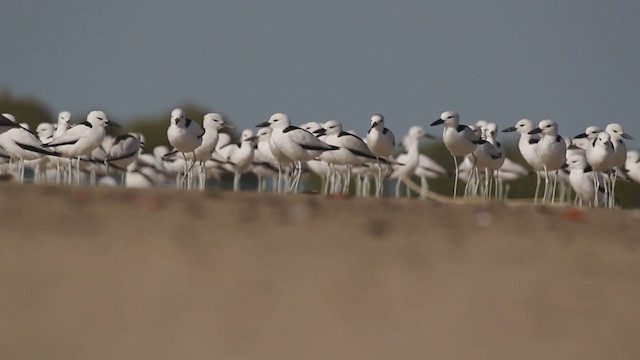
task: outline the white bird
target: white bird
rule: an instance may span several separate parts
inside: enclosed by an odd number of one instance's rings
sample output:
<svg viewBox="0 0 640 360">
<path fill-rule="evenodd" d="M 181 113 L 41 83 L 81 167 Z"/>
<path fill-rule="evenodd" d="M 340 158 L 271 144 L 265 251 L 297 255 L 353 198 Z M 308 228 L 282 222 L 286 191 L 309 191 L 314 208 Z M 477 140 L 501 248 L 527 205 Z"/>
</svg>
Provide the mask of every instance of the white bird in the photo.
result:
<svg viewBox="0 0 640 360">
<path fill-rule="evenodd" d="M 272 153 L 278 160 L 280 174 L 282 165 L 284 159 L 289 159 L 297 164 L 296 169 L 296 174 L 293 179 L 291 186 L 291 190 L 297 191 L 302 172 L 302 161 L 310 160 L 315 158 L 325 151 L 335 150 L 339 147 L 329 145 L 315 137 L 312 133 L 298 127 L 291 125 L 289 117 L 285 114 L 281 113 L 275 113 L 270 117 L 269 121 L 258 124 L 257 127 L 271 127 L 272 133 L 269 142 Z"/>
<path fill-rule="evenodd" d="M 612 203 L 615 199 L 615 187 L 620 170 L 624 168 L 627 156 L 627 146 L 622 139 L 633 140 L 633 137 L 625 132 L 621 125 L 616 123 L 607 124 L 605 130 L 611 137 L 611 141 L 614 148 L 614 155 L 613 164 L 614 171 L 613 178 L 611 182 L 611 192 L 609 198 L 611 202 L 610 205 L 612 207 L 616 204 Z"/>
<path fill-rule="evenodd" d="M 395 168 L 389 178 L 396 179 L 396 197 L 400 197 L 400 183 L 403 182 L 409 187 L 408 183 L 411 181 L 411 177 L 415 174 L 416 170 L 420 164 L 419 140 L 423 138 L 433 138 L 433 136 L 425 132 L 425 130 L 420 126 L 412 126 L 403 141 L 407 150 L 406 156 L 405 156 L 400 159 L 396 159 L 399 164 Z M 421 193 L 420 196 L 426 196 L 426 194 Z M 422 186 L 420 190 L 424 190 Z"/>
<path fill-rule="evenodd" d="M 105 162 L 106 164 L 114 166 L 123 172 L 123 177 L 122 182 L 126 186 L 127 167 L 136 161 L 140 152 L 140 150 L 144 145 L 141 140 L 141 135 L 137 133 L 130 133 L 115 137 L 106 155 Z"/>
<path fill-rule="evenodd" d="M 602 172 L 609 170 L 613 167 L 615 156 L 613 145 L 611 141 L 611 136 L 605 132 L 599 132 L 587 149 L 586 154 L 586 158 L 589 164 L 594 170 Z"/>
<path fill-rule="evenodd" d="M 234 176 L 233 191 L 240 191 L 240 185 L 241 175 L 249 170 L 253 161 L 254 155 L 254 149 L 253 142 L 257 139 L 249 128 L 242 131 L 239 145 L 231 144 L 227 145 L 230 150 L 227 159 L 232 166 Z"/>
<path fill-rule="evenodd" d="M 637 183 L 640 183 L 640 152 L 636 150 L 632 150 L 627 152 L 627 157 L 625 165 L 625 170 L 626 174 L 629 178 Z"/>
<path fill-rule="evenodd" d="M 323 153 L 319 157 L 329 163 L 339 165 L 345 165 L 347 170 L 346 178 L 343 185 L 342 194 L 348 194 L 352 167 L 358 165 L 379 160 L 380 158 L 373 153 L 361 138 L 348 132 L 343 131 L 343 127 L 341 123 L 335 120 L 330 120 L 324 124 L 324 127 L 313 132 L 319 135 L 325 134 L 323 141 L 338 148 L 337 150 Z"/>
<path fill-rule="evenodd" d="M 44 122 L 39 124 L 36 128 L 36 133 L 41 142 L 46 143 L 52 140 L 55 132 L 55 128 L 53 124 L 46 122 Z"/>
<path fill-rule="evenodd" d="M 430 124 L 430 126 L 444 125 L 443 136 L 443 141 L 453 158 L 456 171 L 454 181 L 453 198 L 457 198 L 457 187 L 459 175 L 459 170 L 457 157 L 472 154 L 480 140 L 477 134 L 469 127 L 459 123 L 459 113 L 451 111 L 444 111 L 438 119 Z M 468 181 L 467 186 L 470 186 Z M 465 193 L 468 191 L 465 188 Z"/>
<path fill-rule="evenodd" d="M 611 140 L 611 136 L 606 132 L 600 132 L 587 148 L 586 153 L 586 160 L 593 170 L 599 172 L 606 172 L 614 168 L 615 160 L 615 151 Z M 596 177 L 593 184 L 594 188 L 598 188 L 603 185 L 607 191 L 607 195 L 611 195 L 609 185 L 607 182 L 607 178 L 602 178 L 604 182 L 599 182 L 600 177 Z M 597 202 L 595 206 L 599 205 Z"/>
<path fill-rule="evenodd" d="M 24 181 L 25 161 L 41 159 L 46 155 L 56 156 L 55 153 L 42 147 L 42 143 L 36 134 L 21 125 L 12 122 L 14 126 L 7 124 L 7 129 L 0 134 L 0 146 L 9 153 L 11 158 L 19 161 L 19 167 L 18 169 L 20 181 Z M 15 119 L 12 114 L 1 114 L 6 119 Z"/>
<path fill-rule="evenodd" d="M 378 175 L 376 192 L 377 196 L 383 196 L 383 182 L 389 169 L 388 162 L 383 176 L 382 171 L 382 164 L 380 159 L 388 160 L 389 157 L 393 155 L 395 150 L 395 138 L 392 131 L 385 127 L 384 118 L 382 114 L 374 114 L 371 118 L 370 127 L 367 134 L 366 141 L 367 145 L 373 154 L 375 154 L 378 158 Z"/>
<path fill-rule="evenodd" d="M 195 151 L 202 143 L 204 131 L 198 123 L 187 118 L 184 110 L 177 108 L 171 112 L 171 118 L 170 125 L 167 130 L 167 137 L 170 144 L 177 150 L 182 153 L 185 163 L 185 167 L 182 179 L 176 186 L 191 189 L 191 182 L 188 176 L 195 162 Z M 187 167 L 187 162 L 186 153 L 192 153 L 193 157 Z"/>
<path fill-rule="evenodd" d="M 570 171 L 569 178 L 570 183 L 575 192 L 581 200 L 591 206 L 597 206 L 604 203 L 605 197 L 604 187 L 594 187 L 593 183 L 601 183 L 603 180 L 601 174 L 593 170 L 587 161 L 584 155 L 576 154 L 571 154 L 567 160 L 567 165 Z"/>
<path fill-rule="evenodd" d="M 536 174 L 536 186 L 534 194 L 534 202 L 537 202 L 541 180 L 541 174 L 544 170 L 544 166 L 538 154 L 537 149 L 541 137 L 539 134 L 533 135 L 528 133 L 536 128 L 532 121 L 528 119 L 522 119 L 517 122 L 515 126 L 504 129 L 502 132 L 512 132 L 517 131 L 520 135 L 518 146 L 520 152 L 522 156 Z"/>
<path fill-rule="evenodd" d="M 46 147 L 53 147 L 59 153 L 69 158 L 77 158 L 77 181 L 79 184 L 80 178 L 80 157 L 88 155 L 101 144 L 106 134 L 106 126 L 121 127 L 115 122 L 109 120 L 106 114 L 102 111 L 91 111 L 87 116 L 86 121 L 70 128 L 64 134 L 53 138 L 49 143 L 42 145 Z"/>
<path fill-rule="evenodd" d="M 222 115 L 218 113 L 208 113 L 204 115 L 203 122 L 204 133 L 201 138 L 201 144 L 192 152 L 188 152 L 184 153 L 184 156 L 187 161 L 199 162 L 199 189 L 204 191 L 206 183 L 206 175 L 205 162 L 211 160 L 212 154 L 216 147 L 219 140 L 219 131 L 225 128 L 234 129 L 224 119 Z M 180 150 L 175 149 L 175 150 L 166 155 L 171 156 Z"/>
<path fill-rule="evenodd" d="M 473 167 L 477 171 L 484 171 L 484 180 L 485 180 L 483 197 L 487 197 L 491 195 L 492 178 L 496 179 L 496 197 L 497 199 L 500 185 L 497 172 L 499 172 L 505 160 L 506 155 L 503 147 L 501 143 L 497 141 L 498 128 L 495 123 L 484 122 L 483 129 L 484 140 L 480 141 L 472 154 L 473 159 L 475 159 L 475 163 Z M 479 176 L 476 176 L 477 185 L 479 185 Z M 477 194 L 477 186 L 475 191 Z"/>
<path fill-rule="evenodd" d="M 584 132 L 579 134 L 574 137 L 574 141 L 572 141 L 572 145 L 573 145 L 586 151 L 591 143 L 596 138 L 598 133 L 602 131 L 599 127 L 595 126 L 588 126 Z"/>
<path fill-rule="evenodd" d="M 331 169 L 328 163 L 321 159 L 324 154 L 328 154 L 333 152 L 325 152 L 318 158 L 307 161 L 307 166 L 309 170 L 319 176 L 321 180 L 321 189 L 323 189 L 323 194 L 328 194 L 329 184 L 329 178 Z M 312 133 L 319 130 L 323 128 L 323 126 L 317 122 L 310 122 L 300 125 L 300 127 Z M 316 137 L 323 141 L 327 137 L 324 135 L 317 135 Z"/>
<path fill-rule="evenodd" d="M 54 138 L 58 137 L 64 134 L 69 128 L 71 124 L 71 116 L 70 112 L 66 111 L 63 111 L 58 114 L 57 125 L 54 132 L 53 137 Z"/>
<path fill-rule="evenodd" d="M 551 171 L 557 175 L 557 172 L 566 162 L 566 153 L 567 147 L 564 138 L 558 134 L 558 124 L 553 120 L 547 119 L 541 121 L 535 129 L 529 131 L 529 135 L 541 134 L 541 137 L 536 148 L 536 151 L 544 170 L 545 178 L 545 190 L 543 200 L 545 203 L 551 196 L 551 202 L 555 202 L 555 193 L 557 182 L 557 176 L 554 180 L 553 190 L 549 189 L 550 182 L 549 173 Z"/>
</svg>

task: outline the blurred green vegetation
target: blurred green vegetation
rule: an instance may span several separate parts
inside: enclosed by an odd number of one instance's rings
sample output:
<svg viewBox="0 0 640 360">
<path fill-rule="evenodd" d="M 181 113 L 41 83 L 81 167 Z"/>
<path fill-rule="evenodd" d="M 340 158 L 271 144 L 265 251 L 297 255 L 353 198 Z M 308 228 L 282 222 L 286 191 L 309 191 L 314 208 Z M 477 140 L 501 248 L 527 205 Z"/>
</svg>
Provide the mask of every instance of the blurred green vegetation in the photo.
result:
<svg viewBox="0 0 640 360">
<path fill-rule="evenodd" d="M 0 93 L 0 112 L 14 114 L 19 122 L 26 122 L 34 129 L 40 122 L 56 122 L 57 116 L 39 100 L 33 97 L 15 97 L 7 90 Z M 139 132 L 145 135 L 148 150 L 159 145 L 168 145 L 166 132 L 172 108 L 161 109 L 155 114 L 128 119 L 117 119 L 123 123 L 123 129 L 116 129 L 117 133 Z M 640 185 L 629 181 L 620 181 L 617 186 L 616 194 L 622 207 L 640 207 Z M 509 187 L 509 198 L 532 198 L 534 193 L 536 179 L 534 173 L 517 181 L 508 183 Z M 422 152 L 428 155 L 453 173 L 454 167 L 452 159 L 443 143 L 435 140 L 422 148 Z M 502 134 L 502 140 L 506 147 L 508 156 L 513 160 L 521 164 L 526 164 L 517 148 L 515 135 Z M 175 107 L 182 107 L 190 119 L 201 121 L 205 113 L 216 111 L 193 103 L 186 103 Z M 452 195 L 452 179 L 443 178 L 429 181 L 430 190 L 441 194 Z M 71 114 L 76 121 L 81 122 L 87 114 Z M 238 138 L 235 130 L 231 135 L 234 140 Z M 228 122 L 232 123 L 231 119 L 223 113 Z M 312 182 L 318 184 L 318 178 Z"/>
</svg>

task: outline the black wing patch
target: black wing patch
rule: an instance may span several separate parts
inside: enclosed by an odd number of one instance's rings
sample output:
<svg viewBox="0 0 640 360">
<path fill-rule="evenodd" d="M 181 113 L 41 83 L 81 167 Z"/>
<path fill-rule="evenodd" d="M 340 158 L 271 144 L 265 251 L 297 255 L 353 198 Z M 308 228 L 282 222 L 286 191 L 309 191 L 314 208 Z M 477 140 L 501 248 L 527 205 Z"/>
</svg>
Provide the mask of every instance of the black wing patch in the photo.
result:
<svg viewBox="0 0 640 360">
<path fill-rule="evenodd" d="M 306 130 L 300 128 L 295 126 L 289 125 L 291 126 L 287 126 L 283 131 L 283 133 L 287 133 L 294 130 L 298 129 L 306 131 Z"/>
<path fill-rule="evenodd" d="M 347 150 L 354 154 L 354 155 L 367 158 L 370 159 L 377 159 L 377 157 L 371 154 L 369 154 L 362 152 L 361 151 L 347 148 Z"/>
<path fill-rule="evenodd" d="M 299 144 L 303 149 L 310 150 L 324 151 L 333 150 L 337 150 L 340 148 L 339 147 L 328 145 L 330 147 L 329 149 L 323 146 L 318 146 L 303 144 Z"/>
<path fill-rule="evenodd" d="M 60 154 L 53 152 L 37 147 L 26 144 L 23 144 L 16 142 L 16 145 L 25 150 L 38 153 L 45 155 L 55 156 L 59 156 Z"/>
<path fill-rule="evenodd" d="M 478 139 L 480 140 L 472 141 L 472 143 L 478 145 L 482 145 L 488 143 L 488 141 L 482 139 Z"/>
<path fill-rule="evenodd" d="M 338 134 L 338 137 L 346 136 L 350 136 L 355 138 L 361 141 L 363 140 L 359 137 L 353 134 L 346 132 L 342 131 L 342 132 Z"/>
<path fill-rule="evenodd" d="M 111 158 L 107 158 L 106 161 L 109 162 L 115 161 L 131 157 L 135 155 L 139 151 L 132 151 L 134 152 L 117 157 Z"/>
<path fill-rule="evenodd" d="M 383 134 L 385 134 L 386 135 L 389 131 L 389 129 L 385 127 L 383 130 Z"/>
<path fill-rule="evenodd" d="M 52 144 L 53 143 L 43 144 L 43 147 L 54 147 L 66 145 L 72 145 L 78 142 L 79 139 L 73 139 L 75 140 L 70 140 L 65 142 Z"/>
<path fill-rule="evenodd" d="M 586 173 L 591 172 L 593 171 L 593 167 L 592 169 L 591 165 L 587 165 L 584 169 L 583 171 Z"/>
<path fill-rule="evenodd" d="M 114 138 L 113 145 L 115 145 L 124 140 L 128 138 L 135 138 L 132 135 L 128 134 L 123 134 L 125 135 L 120 135 Z"/>
<path fill-rule="evenodd" d="M 185 120 L 185 126 L 187 129 L 190 125 L 192 121 L 191 119 L 187 118 Z"/>
<path fill-rule="evenodd" d="M 540 140 L 539 138 L 530 138 L 528 142 L 530 144 L 538 144 Z"/>
<path fill-rule="evenodd" d="M 458 125 L 457 129 L 455 129 L 459 132 L 465 131 L 464 130 L 468 127 L 465 125 Z"/>
<path fill-rule="evenodd" d="M 555 140 L 557 141 L 555 142 L 559 142 L 563 141 L 563 138 L 559 135 L 558 134 Z"/>
<path fill-rule="evenodd" d="M 81 125 L 86 126 L 90 128 L 94 127 L 92 125 L 92 124 L 87 121 L 85 121 L 83 122 L 78 124 L 75 126 L 79 126 Z"/>
<path fill-rule="evenodd" d="M 21 127 L 20 125 L 1 115 L 0 116 L 0 126 L 15 127 Z"/>
</svg>

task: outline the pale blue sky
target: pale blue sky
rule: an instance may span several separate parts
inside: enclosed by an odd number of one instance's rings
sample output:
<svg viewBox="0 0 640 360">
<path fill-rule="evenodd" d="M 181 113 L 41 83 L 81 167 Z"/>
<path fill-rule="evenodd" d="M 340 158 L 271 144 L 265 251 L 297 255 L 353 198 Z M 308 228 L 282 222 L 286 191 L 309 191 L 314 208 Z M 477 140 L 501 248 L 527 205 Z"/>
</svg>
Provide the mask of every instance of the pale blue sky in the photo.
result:
<svg viewBox="0 0 640 360">
<path fill-rule="evenodd" d="M 66 110 L 79 114 L 93 108 L 103 108 L 115 119 L 127 119 L 136 115 L 155 114 L 188 100 L 227 114 L 240 127 L 248 127 L 265 120 L 272 112 L 287 112 L 295 123 L 336 119 L 363 133 L 373 112 L 384 113 L 390 128 L 403 133 L 411 124 L 428 124 L 444 110 L 458 110 L 465 124 L 481 119 L 493 120 L 505 128 L 524 116 L 533 119 L 552 118 L 561 123 L 561 132 L 571 136 L 588 125 L 618 121 L 633 135 L 640 138 L 639 110 L 640 60 L 640 1 L 550 0 L 372 1 L 181 1 L 145 0 L 84 1 L 76 0 L 40 1 L 4 0 L 0 17 L 0 37 L 3 46 L 1 86 L 21 95 L 34 95 L 46 102 L 53 111 Z"/>
</svg>

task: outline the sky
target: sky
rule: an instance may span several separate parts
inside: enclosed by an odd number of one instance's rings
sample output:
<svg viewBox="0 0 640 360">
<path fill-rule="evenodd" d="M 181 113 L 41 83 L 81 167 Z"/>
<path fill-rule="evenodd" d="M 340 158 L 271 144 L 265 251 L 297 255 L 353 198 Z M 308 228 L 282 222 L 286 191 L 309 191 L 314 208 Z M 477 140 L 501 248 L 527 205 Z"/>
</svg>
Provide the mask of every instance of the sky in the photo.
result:
<svg viewBox="0 0 640 360">
<path fill-rule="evenodd" d="M 640 138 L 640 42 L 640 1 L 552 0 L 335 1 L 254 1 L 232 0 L 201 1 L 131 0 L 90 1 L 72 0 L 42 1 L 4 0 L 0 17 L 0 38 L 2 46 L 0 88 L 10 90 L 16 95 L 36 96 L 54 111 L 68 110 L 81 115 L 93 109 L 104 109 L 111 118 L 123 121 L 139 115 L 154 115 L 169 111 L 187 100 L 227 115 L 240 128 L 254 126 L 276 112 L 286 112 L 296 124 L 311 121 L 339 120 L 349 129 L 366 132 L 371 114 L 384 113 L 387 126 L 399 134 L 413 124 L 426 126 L 446 110 L 458 111 L 464 124 L 482 119 L 496 122 L 502 128 L 513 125 L 520 117 L 538 121 L 549 117 L 559 122 L 561 134 L 575 135 L 589 125 L 622 124 L 627 132 Z"/>
</svg>

